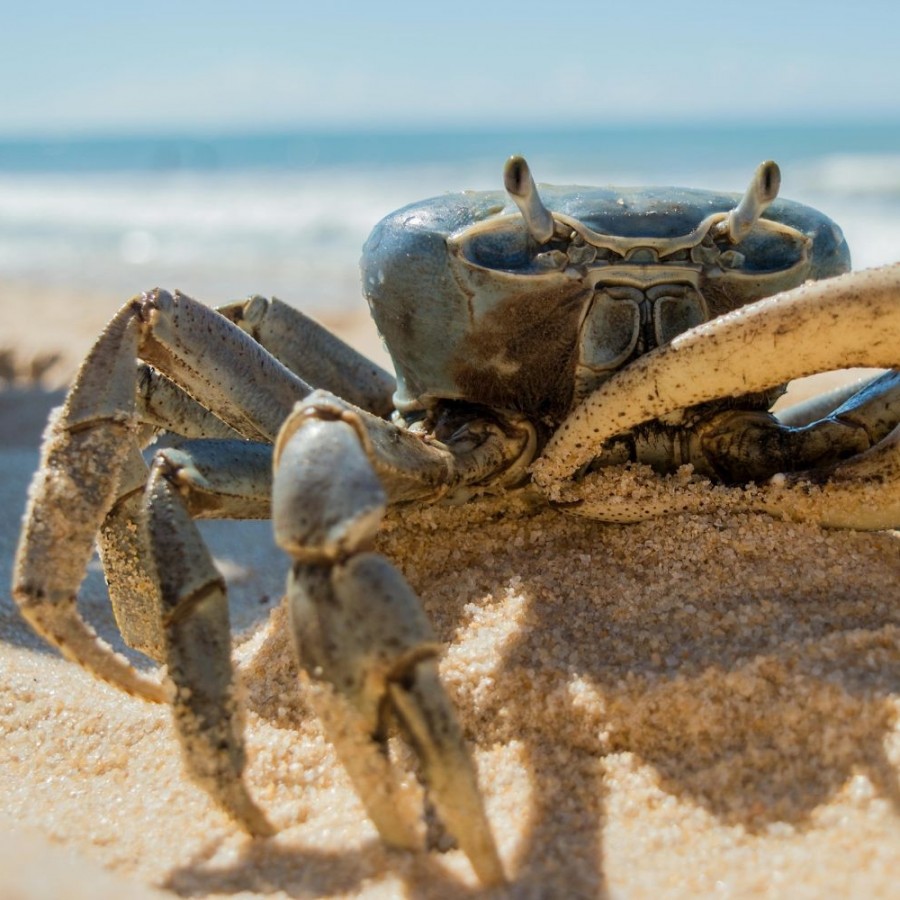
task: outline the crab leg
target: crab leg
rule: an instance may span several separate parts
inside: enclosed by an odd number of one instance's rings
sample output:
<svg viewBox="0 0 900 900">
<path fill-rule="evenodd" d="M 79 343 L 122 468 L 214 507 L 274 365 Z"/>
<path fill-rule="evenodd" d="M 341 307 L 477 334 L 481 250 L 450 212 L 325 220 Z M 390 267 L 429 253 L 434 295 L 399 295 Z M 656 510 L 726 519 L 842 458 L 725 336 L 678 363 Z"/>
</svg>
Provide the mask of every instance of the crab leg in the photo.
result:
<svg viewBox="0 0 900 900">
<path fill-rule="evenodd" d="M 123 466 L 116 499 L 105 518 L 97 535 L 98 550 L 106 578 L 110 600 L 119 630 L 127 644 L 160 662 L 165 659 L 157 579 L 144 520 L 144 492 L 149 474 L 147 465 L 139 449 L 153 434 L 164 431 L 187 437 L 239 440 L 241 435 L 192 398 L 174 383 L 148 364 L 139 363 L 136 374 L 137 390 L 134 416 L 143 426 L 143 434 L 139 433 Z M 246 511 L 242 508 L 234 518 L 242 518 Z"/>
<path fill-rule="evenodd" d="M 76 593 L 91 555 L 95 535 L 116 496 L 120 473 L 133 446 L 134 366 L 140 335 L 140 321 L 126 310 L 112 321 L 82 366 L 64 407 L 55 415 L 45 436 L 40 465 L 29 492 L 29 503 L 15 563 L 13 594 L 24 617 L 45 639 L 96 675 L 128 692 L 159 703 L 166 698 L 161 684 L 138 673 L 126 660 L 113 652 L 80 617 L 75 606 Z"/>
<path fill-rule="evenodd" d="M 136 376 L 137 390 L 135 415 L 142 424 L 152 427 L 156 431 L 162 430 L 190 438 L 240 439 L 243 435 L 217 417 L 209 410 L 155 368 L 145 363 L 138 363 Z"/>
<path fill-rule="evenodd" d="M 218 311 L 251 336 L 290 370 L 317 387 L 335 393 L 354 405 L 382 417 L 387 417 L 393 410 L 392 396 L 396 386 L 394 377 L 348 345 L 328 330 L 295 308 L 278 300 L 255 296 L 247 300 L 220 307 Z"/>
<path fill-rule="evenodd" d="M 409 496 L 415 482 L 420 496 L 434 496 L 456 481 L 464 481 L 452 454 L 441 445 L 429 444 L 317 393 L 299 406 L 285 424 L 276 446 L 273 519 L 277 541 L 295 560 L 287 585 L 291 617 L 302 665 L 308 673 L 309 690 L 325 728 L 372 819 L 387 842 L 404 848 L 417 845 L 417 815 L 392 768 L 386 751 L 387 725 L 394 716 L 419 756 L 426 784 L 439 814 L 484 883 L 498 883 L 505 877 L 482 805 L 474 767 L 450 703 L 436 674 L 440 649 L 417 598 L 398 571 L 383 557 L 367 552 L 391 494 Z"/>
<path fill-rule="evenodd" d="M 26 619 L 51 643 L 100 678 L 150 700 L 164 700 L 162 686 L 140 674 L 99 639 L 78 615 L 74 599 L 92 550 L 94 538 L 117 497 L 124 493 L 118 486 L 126 464 L 133 478 L 139 425 L 135 407 L 137 355 L 165 368 L 167 373 L 240 434 L 272 440 L 296 399 L 311 389 L 222 316 L 185 296 L 157 291 L 126 304 L 107 327 L 82 366 L 61 412 L 55 418 L 44 442 L 41 465 L 33 483 L 16 560 L 13 593 Z"/>
<path fill-rule="evenodd" d="M 556 501 L 577 502 L 570 478 L 597 453 L 601 443 L 618 433 L 673 411 L 725 396 L 761 391 L 791 379 L 832 369 L 855 366 L 897 367 L 900 362 L 900 265 L 815 282 L 743 308 L 678 336 L 668 345 L 634 362 L 585 399 L 561 426 L 534 468 L 534 481 Z M 898 447 L 890 435 L 863 455 L 866 463 L 847 461 L 830 469 L 831 480 L 822 486 L 822 493 L 845 497 L 853 488 L 843 483 L 853 472 L 871 482 L 886 480 L 876 516 L 873 510 L 860 509 L 858 516 L 840 508 L 840 500 L 822 502 L 822 515 L 809 514 L 823 523 L 875 529 L 900 520 L 900 479 L 896 478 Z M 777 481 L 764 500 L 747 505 L 793 516 L 805 505 L 793 496 L 803 494 L 808 476 L 795 475 Z M 645 516 L 694 506 L 684 496 L 639 501 Z"/>
<path fill-rule="evenodd" d="M 98 535 L 98 547 L 107 581 L 112 606 L 120 632 L 128 645 L 159 661 L 165 657 L 156 576 L 143 519 L 144 491 L 149 473 L 143 458 L 135 446 L 122 474 L 118 498 L 105 519 Z M 168 431 L 184 437 L 225 440 L 241 439 L 241 435 L 154 367 L 142 362 L 137 365 L 136 381 L 137 385 L 135 417 L 148 428 L 147 437 L 158 431 Z M 228 465 L 225 496 L 230 498 L 228 510 L 215 503 L 217 517 L 240 518 L 267 517 L 271 482 L 271 451 L 269 447 L 264 464 L 266 477 L 262 484 L 262 492 L 250 498 L 237 487 L 255 472 L 256 454 L 240 453 L 240 466 Z M 210 515 L 210 509 L 198 507 L 196 499 L 204 494 L 197 483 L 192 496 L 194 503 L 193 515 L 202 517 Z M 210 449 L 197 444 L 193 452 L 197 463 L 208 464 Z M 242 309 L 254 300 L 234 306 Z M 245 442 L 245 448 L 256 446 Z M 254 512 L 254 507 L 266 510 Z M 218 446 L 214 440 L 210 447 Z"/>
<path fill-rule="evenodd" d="M 149 473 L 142 456 L 135 449 L 124 470 L 120 483 L 120 495 L 104 521 L 98 536 L 98 547 L 107 581 L 110 599 L 119 629 L 126 643 L 160 662 L 166 662 L 162 609 L 154 553 L 145 523 L 147 500 L 145 493 Z M 269 516 L 271 489 L 271 445 L 235 440 L 196 440 L 159 451 L 154 460 L 167 471 L 182 494 L 182 501 L 193 518 L 263 519 Z"/>
<path fill-rule="evenodd" d="M 119 631 L 125 643 L 159 662 L 164 662 L 165 657 L 161 607 L 158 582 L 145 522 L 145 490 L 149 470 L 137 446 L 133 446 L 123 464 L 119 482 L 118 496 L 104 520 L 96 537 L 98 551 L 107 583 L 109 598 Z"/>
<path fill-rule="evenodd" d="M 773 414 L 781 424 L 791 427 L 802 427 L 823 419 L 836 411 L 854 396 L 868 391 L 873 383 L 883 376 L 879 375 L 870 375 L 839 386 L 823 393 L 818 394 L 779 410 Z"/>
<path fill-rule="evenodd" d="M 782 473 L 808 472 L 807 480 L 818 480 L 813 474 L 868 450 L 886 438 L 900 421 L 900 370 L 889 370 L 852 395 L 825 415 L 799 427 L 784 424 L 770 412 L 743 410 L 727 410 L 715 414 L 682 431 L 682 436 L 695 435 L 694 453 L 689 460 L 701 474 L 713 474 L 727 483 L 762 481 Z M 795 411 L 794 415 L 803 415 L 803 409 Z"/>
<path fill-rule="evenodd" d="M 245 761 L 240 707 L 237 701 L 230 655 L 231 639 L 225 583 L 212 561 L 193 520 L 191 505 L 207 506 L 211 497 L 227 510 L 229 502 L 239 496 L 256 501 L 262 513 L 267 505 L 268 465 L 249 467 L 258 477 L 244 476 L 243 484 L 232 477 L 206 444 L 194 449 L 210 456 L 206 464 L 185 450 L 160 452 L 155 458 L 147 491 L 147 531 L 158 577 L 166 660 L 169 676 L 175 686 L 173 710 L 187 771 L 221 806 L 253 835 L 271 835 L 273 829 L 251 798 L 241 777 Z M 243 447 L 232 442 L 220 442 L 233 447 L 237 457 L 249 461 Z M 253 452 L 268 464 L 271 448 L 265 447 Z"/>
</svg>

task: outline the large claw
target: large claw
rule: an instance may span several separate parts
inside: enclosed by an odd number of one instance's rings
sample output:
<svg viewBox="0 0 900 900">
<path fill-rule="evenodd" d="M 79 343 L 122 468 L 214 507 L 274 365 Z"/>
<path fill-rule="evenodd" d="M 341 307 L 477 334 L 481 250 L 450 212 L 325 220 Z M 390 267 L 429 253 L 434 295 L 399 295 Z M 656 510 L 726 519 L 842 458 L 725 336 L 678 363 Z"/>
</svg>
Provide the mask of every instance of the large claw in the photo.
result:
<svg viewBox="0 0 900 900">
<path fill-rule="evenodd" d="M 859 272 L 812 283 L 745 307 L 679 335 L 671 343 L 640 358 L 608 380 L 575 409 L 549 442 L 542 458 L 533 467 L 534 482 L 554 500 L 574 504 L 573 511 L 627 522 L 665 512 L 707 509 L 715 499 L 711 494 L 666 496 L 657 483 L 631 507 L 618 509 L 587 504 L 577 481 L 571 480 L 579 469 L 596 456 L 604 441 L 637 425 L 686 407 L 723 397 L 762 391 L 789 380 L 828 370 L 858 366 L 898 368 L 900 360 L 900 265 Z M 747 497 L 746 507 L 838 527 L 871 528 L 894 527 L 900 518 L 900 436 L 893 433 L 865 452 L 819 473 L 799 473 L 772 480 Z M 862 496 L 864 488 L 879 495 L 874 504 Z"/>
<path fill-rule="evenodd" d="M 714 399 L 765 390 L 789 380 L 829 370 L 859 366 L 895 368 L 900 364 L 900 264 L 883 268 L 851 273 L 823 281 L 808 283 L 796 289 L 747 306 L 678 335 L 672 342 L 638 359 L 612 377 L 579 405 L 550 440 L 536 472 L 554 468 L 570 476 L 596 454 L 599 443 L 629 428 L 680 409 Z"/>
<path fill-rule="evenodd" d="M 399 572 L 386 559 L 374 554 L 359 554 L 337 567 L 296 564 L 289 585 L 291 619 L 303 666 L 318 685 L 312 696 L 328 735 L 377 829 L 388 844 L 412 849 L 421 843 L 419 821 L 421 815 L 388 759 L 386 741 L 390 717 L 394 714 L 420 759 L 425 783 L 438 812 L 484 883 L 502 882 L 503 872 L 483 808 L 474 768 L 450 702 L 438 678 L 436 658 L 440 650 L 417 598 Z"/>
<path fill-rule="evenodd" d="M 287 585 L 291 619 L 302 667 L 309 675 L 310 696 L 327 734 L 384 841 L 395 846 L 413 848 L 421 844 L 421 812 L 387 754 L 387 732 L 393 717 L 418 755 L 429 796 L 447 828 L 465 852 L 481 881 L 490 884 L 504 881 L 504 874 L 484 811 L 473 763 L 450 703 L 438 679 L 436 658 L 441 651 L 418 599 L 401 574 L 383 557 L 362 550 L 371 542 L 387 500 L 364 447 L 366 440 L 355 414 L 308 401 L 285 424 L 276 447 L 273 517 L 278 542 L 296 559 Z"/>
</svg>

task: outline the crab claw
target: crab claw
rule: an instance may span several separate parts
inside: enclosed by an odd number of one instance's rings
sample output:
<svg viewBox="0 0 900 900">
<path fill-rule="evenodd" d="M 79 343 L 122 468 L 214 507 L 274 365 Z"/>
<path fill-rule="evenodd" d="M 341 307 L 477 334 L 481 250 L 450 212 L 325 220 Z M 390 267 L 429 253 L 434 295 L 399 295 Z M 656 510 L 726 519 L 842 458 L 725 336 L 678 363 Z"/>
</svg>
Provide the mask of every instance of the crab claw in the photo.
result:
<svg viewBox="0 0 900 900">
<path fill-rule="evenodd" d="M 469 859 L 477 875 L 486 885 L 504 881 L 504 874 L 482 804 L 473 763 L 454 712 L 436 673 L 440 648 L 418 599 L 401 574 L 383 557 L 363 550 L 370 545 L 387 499 L 366 450 L 371 452 L 356 413 L 307 399 L 284 424 L 276 446 L 273 515 L 277 541 L 295 558 L 287 590 L 292 629 L 300 661 L 308 676 L 308 696 L 374 824 L 387 844 L 410 849 L 421 845 L 421 807 L 388 756 L 389 723 L 394 719 L 418 756 L 429 797 L 447 829 Z"/>
<path fill-rule="evenodd" d="M 504 170 L 504 183 L 507 191 L 522 213 L 530 234 L 541 244 L 545 243 L 553 237 L 555 225 L 552 215 L 542 202 L 528 164 L 522 156 L 512 156 L 507 160 Z"/>
<path fill-rule="evenodd" d="M 554 499 L 572 502 L 578 499 L 569 489 L 578 470 L 596 456 L 604 441 L 637 425 L 718 398 L 762 391 L 789 380 L 839 368 L 863 367 L 900 368 L 900 264 L 877 269 L 865 270 L 806 284 L 686 331 L 664 346 L 646 354 L 605 382 L 574 410 L 546 446 L 543 458 L 532 466 L 533 481 Z M 822 485 L 818 512 L 809 508 L 810 472 L 801 472 L 770 480 L 749 507 L 791 517 L 811 519 L 830 526 L 866 529 L 896 527 L 900 513 L 900 433 L 896 430 L 868 450 L 814 476 Z M 677 499 L 641 500 L 634 518 L 617 518 L 629 522 L 667 511 L 698 509 L 707 501 L 681 495 Z M 854 484 L 874 484 L 878 503 L 854 501 Z"/>
<path fill-rule="evenodd" d="M 479 878 L 486 884 L 503 882 L 504 874 L 484 812 L 474 767 L 451 704 L 438 678 L 436 657 L 440 651 L 416 596 L 393 566 L 377 554 L 359 554 L 337 567 L 295 564 L 288 589 L 292 625 L 302 663 L 311 677 L 310 695 L 325 729 L 380 835 L 390 845 L 412 850 L 421 844 L 418 808 L 412 792 L 407 789 L 392 766 L 386 749 L 390 717 L 394 715 L 418 756 L 428 794 L 448 831 L 457 841 Z"/>
<path fill-rule="evenodd" d="M 844 367 L 898 368 L 900 355 L 900 263 L 882 268 L 852 272 L 830 279 L 808 283 L 683 332 L 667 344 L 636 360 L 584 399 L 545 447 L 544 459 L 565 467 L 568 478 L 595 455 L 601 442 L 622 431 L 680 409 L 719 398 L 766 390 L 789 380 Z"/>
</svg>

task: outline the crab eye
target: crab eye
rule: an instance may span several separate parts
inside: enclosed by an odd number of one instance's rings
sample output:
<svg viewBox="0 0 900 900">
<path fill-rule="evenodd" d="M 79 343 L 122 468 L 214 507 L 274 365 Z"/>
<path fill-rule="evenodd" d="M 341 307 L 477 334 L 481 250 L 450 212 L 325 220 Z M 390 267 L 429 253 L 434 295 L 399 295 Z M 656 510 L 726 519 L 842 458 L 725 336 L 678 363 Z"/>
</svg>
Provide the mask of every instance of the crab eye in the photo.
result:
<svg viewBox="0 0 900 900">
<path fill-rule="evenodd" d="M 781 183 L 781 172 L 775 161 L 768 160 L 758 166 L 738 206 L 731 211 L 719 227 L 718 232 L 727 237 L 731 243 L 735 244 L 744 240 L 768 207 L 776 199 Z"/>
<path fill-rule="evenodd" d="M 541 199 L 527 163 L 522 156 L 513 156 L 508 159 L 504 171 L 504 183 L 507 191 L 521 212 L 529 232 L 538 243 L 547 243 L 553 236 L 555 227 L 553 218 Z"/>
</svg>

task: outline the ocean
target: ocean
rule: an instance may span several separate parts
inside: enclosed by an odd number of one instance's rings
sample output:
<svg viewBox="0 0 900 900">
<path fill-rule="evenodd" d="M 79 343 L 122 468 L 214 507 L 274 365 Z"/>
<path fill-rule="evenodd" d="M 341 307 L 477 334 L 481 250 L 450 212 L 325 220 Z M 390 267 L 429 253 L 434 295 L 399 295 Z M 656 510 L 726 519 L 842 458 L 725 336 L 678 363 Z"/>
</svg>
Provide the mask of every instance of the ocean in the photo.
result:
<svg viewBox="0 0 900 900">
<path fill-rule="evenodd" d="M 525 155 L 538 181 L 565 184 L 675 184 L 742 192 L 758 162 L 773 158 L 782 166 L 782 195 L 815 205 L 844 228 L 858 269 L 900 259 L 900 122 L 834 125 L 720 126 L 716 125 L 421 131 L 356 131 L 0 139 L 0 278 L 127 297 L 155 285 L 180 289 L 215 305 L 254 293 L 275 296 L 314 312 L 361 309 L 358 269 L 360 249 L 370 229 L 383 215 L 414 200 L 462 189 L 501 189 L 503 161 L 513 152 Z"/>
</svg>

